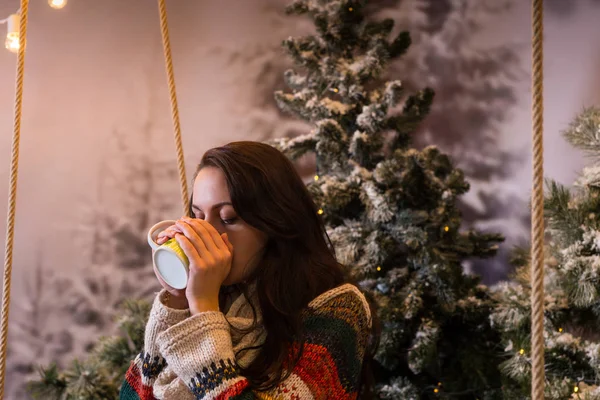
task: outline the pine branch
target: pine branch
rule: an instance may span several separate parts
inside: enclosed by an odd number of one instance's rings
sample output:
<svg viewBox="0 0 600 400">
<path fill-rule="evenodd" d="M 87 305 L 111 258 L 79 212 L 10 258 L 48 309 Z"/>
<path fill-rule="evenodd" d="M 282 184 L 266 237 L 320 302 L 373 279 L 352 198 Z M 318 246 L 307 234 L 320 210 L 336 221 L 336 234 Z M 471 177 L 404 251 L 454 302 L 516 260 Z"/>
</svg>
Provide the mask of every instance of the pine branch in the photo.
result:
<svg viewBox="0 0 600 400">
<path fill-rule="evenodd" d="M 34 399 L 53 400 L 66 400 L 66 391 L 68 382 L 65 376 L 61 373 L 60 373 L 56 364 L 52 363 L 48 368 L 38 367 L 38 371 L 41 377 L 39 381 L 35 381 L 27 383 L 27 389 Z"/>
<path fill-rule="evenodd" d="M 128 300 L 123 303 L 116 319 L 118 325 L 125 333 L 125 337 L 118 336 L 101 338 L 94 346 L 86 360 L 82 361 L 77 359 L 73 360 L 69 368 L 62 372 L 53 364 L 47 368 L 39 367 L 40 379 L 27 382 L 27 390 L 35 399 L 66 400 L 83 400 L 114 399 L 118 397 L 118 393 L 125 373 L 130 363 L 143 347 L 144 330 L 151 307 L 150 303 L 138 300 Z"/>
<path fill-rule="evenodd" d="M 584 222 L 586 217 L 583 213 L 581 208 L 575 207 L 574 200 L 571 193 L 568 188 L 552 180 L 546 181 L 547 191 L 544 206 L 544 211 L 549 233 L 553 234 L 554 240 L 562 242 L 566 247 L 582 235 L 581 227 Z"/>
<path fill-rule="evenodd" d="M 568 129 L 563 132 L 564 137 L 574 146 L 584 151 L 590 156 L 596 158 L 600 155 L 600 109 L 594 108 L 587 108 L 581 113 L 580 113 L 570 125 Z"/>
</svg>

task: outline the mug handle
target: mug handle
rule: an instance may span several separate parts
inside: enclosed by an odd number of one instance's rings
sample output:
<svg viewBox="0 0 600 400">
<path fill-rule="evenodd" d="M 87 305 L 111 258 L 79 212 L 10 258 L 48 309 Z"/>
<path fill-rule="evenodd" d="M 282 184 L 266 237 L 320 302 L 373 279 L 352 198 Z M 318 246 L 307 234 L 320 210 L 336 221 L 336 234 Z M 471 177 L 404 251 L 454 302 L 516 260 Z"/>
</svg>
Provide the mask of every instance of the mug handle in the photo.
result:
<svg viewBox="0 0 600 400">
<path fill-rule="evenodd" d="M 155 238 L 155 233 L 168 227 L 176 224 L 176 221 L 172 220 L 166 220 L 159 222 L 150 228 L 150 229 L 147 236 L 148 243 L 153 250 L 157 250 L 160 245 L 156 243 Z"/>
</svg>

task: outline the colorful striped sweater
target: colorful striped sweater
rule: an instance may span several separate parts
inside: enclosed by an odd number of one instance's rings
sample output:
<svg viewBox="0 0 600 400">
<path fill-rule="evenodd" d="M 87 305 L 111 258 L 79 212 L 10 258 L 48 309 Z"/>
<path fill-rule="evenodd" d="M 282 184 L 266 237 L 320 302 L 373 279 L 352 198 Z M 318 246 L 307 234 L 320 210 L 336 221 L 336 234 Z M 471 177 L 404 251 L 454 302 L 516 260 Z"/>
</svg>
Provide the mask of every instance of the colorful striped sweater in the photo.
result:
<svg viewBox="0 0 600 400">
<path fill-rule="evenodd" d="M 310 302 L 302 317 L 306 341 L 302 356 L 289 377 L 272 390 L 260 392 L 252 390 L 247 379 L 240 374 L 239 366 L 247 366 L 255 358 L 257 350 L 236 354 L 237 350 L 264 342 L 265 334 L 259 309 L 257 316 L 259 323 L 250 333 L 241 334 L 229 326 L 243 328 L 251 326 L 252 314 L 249 301 L 242 295 L 238 296 L 225 315 L 221 312 L 211 311 L 190 316 L 189 310 L 175 310 L 164 306 L 165 290 L 161 291 L 155 298 L 145 332 L 144 350 L 132 361 L 121 388 L 120 400 L 141 400 L 278 399 L 302 400 L 309 399 L 356 399 L 363 358 L 371 326 L 371 315 L 365 297 L 355 285 L 344 284 L 322 294 Z"/>
</svg>

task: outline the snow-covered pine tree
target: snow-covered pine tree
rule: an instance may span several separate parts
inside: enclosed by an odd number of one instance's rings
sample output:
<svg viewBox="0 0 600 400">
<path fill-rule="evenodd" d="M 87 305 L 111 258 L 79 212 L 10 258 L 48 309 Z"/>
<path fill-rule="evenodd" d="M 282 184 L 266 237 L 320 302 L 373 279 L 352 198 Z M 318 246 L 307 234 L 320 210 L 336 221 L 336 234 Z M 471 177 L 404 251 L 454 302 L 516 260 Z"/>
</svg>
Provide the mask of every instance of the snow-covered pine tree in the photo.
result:
<svg viewBox="0 0 600 400">
<path fill-rule="evenodd" d="M 470 189 L 461 171 L 453 167 L 449 158 L 434 147 L 418 150 L 410 147 L 411 135 L 428 113 L 434 94 L 429 88 L 406 97 L 400 80 L 389 81 L 381 87 L 374 84 L 388 63 L 406 52 L 411 42 L 407 31 L 389 40 L 394 20 L 369 21 L 362 16 L 366 1 L 346 0 L 315 1 L 299 0 L 288 7 L 288 13 L 309 15 L 314 20 L 316 35 L 287 39 L 282 43 L 301 71 L 289 70 L 284 74 L 291 93 L 276 92 L 275 98 L 281 108 L 310 123 L 315 129 L 301 136 L 268 141 L 294 160 L 310 152 L 316 153 L 316 175 L 309 187 L 324 220 L 340 261 L 349 266 L 362 289 L 377 300 L 383 325 L 382 341 L 377 356 L 377 376 L 381 398 L 490 398 L 499 393 L 498 340 L 488 321 L 493 304 L 486 289 L 478 284 L 478 278 L 464 274 L 461 262 L 467 258 L 493 256 L 501 235 L 461 231 L 461 216 L 456 206 L 457 198 Z"/>
<path fill-rule="evenodd" d="M 574 146 L 588 153 L 596 162 L 584 170 L 572 189 L 551 180 L 548 181 L 545 203 L 546 231 L 549 241 L 546 248 L 545 291 L 545 332 L 546 400 L 579 399 L 600 400 L 600 336 L 597 331 L 600 321 L 600 172 L 600 109 L 590 108 L 583 111 L 564 132 L 565 138 Z M 498 306 L 492 316 L 493 323 L 501 330 L 507 359 L 502 366 L 504 377 L 505 398 L 529 399 L 531 380 L 530 345 L 531 307 L 528 251 L 521 250 L 515 254 L 515 263 L 518 267 L 513 281 L 500 284 L 497 288 Z"/>
</svg>

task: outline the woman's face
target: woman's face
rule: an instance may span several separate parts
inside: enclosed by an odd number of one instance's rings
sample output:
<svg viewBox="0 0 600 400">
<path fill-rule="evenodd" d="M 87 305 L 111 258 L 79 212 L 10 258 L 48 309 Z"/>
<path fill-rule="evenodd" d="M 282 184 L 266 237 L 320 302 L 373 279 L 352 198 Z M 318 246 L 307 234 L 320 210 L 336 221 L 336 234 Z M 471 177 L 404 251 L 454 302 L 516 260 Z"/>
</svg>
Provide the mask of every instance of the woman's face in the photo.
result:
<svg viewBox="0 0 600 400">
<path fill-rule="evenodd" d="M 205 167 L 200 170 L 195 179 L 193 189 L 193 202 L 192 207 L 193 217 L 205 220 L 211 224 L 220 234 L 227 233 L 228 237 L 234 248 L 231 270 L 222 285 L 230 285 L 242 282 L 256 267 L 261 258 L 260 254 L 267 241 L 267 235 L 251 226 L 239 218 L 231 204 L 231 200 L 224 173 L 219 168 L 211 167 Z"/>
</svg>

